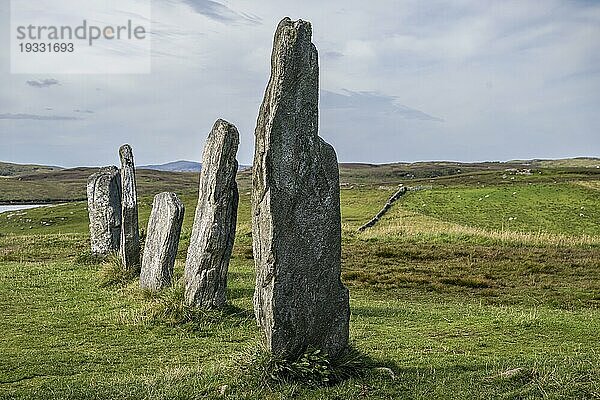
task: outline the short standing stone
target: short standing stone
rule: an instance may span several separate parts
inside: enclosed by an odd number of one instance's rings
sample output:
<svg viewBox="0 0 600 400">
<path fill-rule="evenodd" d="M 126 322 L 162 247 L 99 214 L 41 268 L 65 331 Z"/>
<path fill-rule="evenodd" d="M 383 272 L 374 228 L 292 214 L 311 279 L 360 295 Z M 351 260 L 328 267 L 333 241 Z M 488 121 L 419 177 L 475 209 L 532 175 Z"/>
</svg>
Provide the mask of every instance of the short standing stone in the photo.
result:
<svg viewBox="0 0 600 400">
<path fill-rule="evenodd" d="M 294 358 L 308 348 L 318 348 L 334 359 L 347 347 L 349 336 L 349 293 L 341 281 L 341 225 L 338 163 L 334 149 L 318 136 L 318 53 L 311 41 L 312 30 L 309 22 L 285 19 L 280 22 L 275 35 L 271 64 L 271 76 L 259 114 L 255 135 L 256 142 L 253 169 L 253 249 L 257 273 L 254 300 L 256 319 L 264 334 L 267 348 L 274 353 Z"/>
<path fill-rule="evenodd" d="M 171 284 L 184 214 L 184 206 L 175 193 L 164 192 L 155 196 L 147 230 L 147 235 L 144 248 L 140 278 L 140 286 L 144 289 L 158 291 Z"/>
<path fill-rule="evenodd" d="M 236 177 L 238 166 L 236 158 L 239 142 L 239 135 L 235 126 L 223 120 L 217 120 L 208 138 L 204 149 L 199 191 L 199 196 L 185 269 L 185 302 L 189 305 L 206 308 L 217 308 L 225 305 L 228 267 L 235 237 L 237 216 L 238 196 Z"/>
<path fill-rule="evenodd" d="M 138 218 L 137 195 L 134 160 L 132 150 L 130 145 L 126 144 L 120 147 L 119 152 L 121 161 L 122 211 L 121 236 L 120 251 L 121 259 L 126 270 L 133 271 L 139 271 L 140 257 L 140 248 Z"/>
<path fill-rule="evenodd" d="M 105 256 L 112 252 L 119 251 L 121 219 L 121 185 L 119 169 L 115 166 L 103 168 L 98 172 L 89 177 L 87 187 L 88 210 L 90 225 L 91 250 L 95 255 Z"/>
</svg>

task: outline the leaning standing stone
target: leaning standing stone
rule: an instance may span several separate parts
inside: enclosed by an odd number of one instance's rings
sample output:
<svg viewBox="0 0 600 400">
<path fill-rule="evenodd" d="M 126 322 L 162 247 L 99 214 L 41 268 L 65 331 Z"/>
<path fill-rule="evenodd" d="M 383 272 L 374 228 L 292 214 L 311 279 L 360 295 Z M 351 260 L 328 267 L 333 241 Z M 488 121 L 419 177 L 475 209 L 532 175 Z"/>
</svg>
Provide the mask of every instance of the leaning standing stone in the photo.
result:
<svg viewBox="0 0 600 400">
<path fill-rule="evenodd" d="M 294 358 L 309 347 L 321 349 L 334 358 L 346 348 L 349 337 L 349 293 L 340 280 L 341 266 L 341 225 L 338 163 L 334 149 L 318 136 L 318 53 L 311 41 L 312 30 L 310 22 L 285 18 L 280 23 L 275 34 L 271 64 L 271 76 L 259 114 L 255 135 L 256 142 L 253 169 L 253 249 L 257 273 L 254 301 L 256 319 L 264 334 L 267 348 L 276 354 Z"/>
<path fill-rule="evenodd" d="M 138 222 L 137 192 L 136 185 L 134 160 L 131 146 L 126 144 L 120 147 L 119 151 L 121 162 L 122 202 L 122 213 L 121 234 L 120 253 L 124 268 L 130 271 L 139 271 L 140 257 L 139 229 Z"/>
<path fill-rule="evenodd" d="M 89 177 L 87 185 L 87 193 L 90 235 L 91 243 L 91 250 L 93 254 L 105 256 L 112 252 L 119 251 L 121 219 L 121 185 L 119 169 L 115 166 L 103 168 L 98 172 Z"/>
<path fill-rule="evenodd" d="M 155 196 L 147 230 L 147 235 L 144 248 L 140 278 L 140 288 L 158 291 L 171 284 L 184 214 L 184 206 L 175 193 L 164 192 Z"/>
<path fill-rule="evenodd" d="M 238 192 L 236 180 L 238 165 L 236 158 L 239 142 L 239 135 L 235 126 L 219 118 L 215 123 L 206 143 L 203 156 L 199 190 L 199 196 L 185 268 L 185 304 L 206 308 L 217 308 L 225 305 L 228 267 L 235 237 L 238 201 Z"/>
</svg>

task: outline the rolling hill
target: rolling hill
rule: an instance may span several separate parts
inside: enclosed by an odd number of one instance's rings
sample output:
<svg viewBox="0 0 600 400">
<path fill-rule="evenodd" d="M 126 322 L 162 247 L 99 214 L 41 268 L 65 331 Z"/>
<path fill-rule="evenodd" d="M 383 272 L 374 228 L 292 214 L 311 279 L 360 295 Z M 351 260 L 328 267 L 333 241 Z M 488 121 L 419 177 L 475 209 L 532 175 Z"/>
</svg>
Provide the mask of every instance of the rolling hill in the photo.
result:
<svg viewBox="0 0 600 400">
<path fill-rule="evenodd" d="M 343 189 L 355 185 L 373 187 L 384 185 L 395 186 L 402 184 L 409 186 L 428 185 L 444 186 L 477 184 L 481 185 L 502 183 L 507 184 L 530 182 L 532 183 L 599 180 L 600 168 L 596 168 L 596 161 L 600 164 L 600 159 L 588 158 L 584 163 L 582 159 L 564 160 L 544 160 L 470 163 L 439 161 L 408 163 L 378 164 L 340 163 L 340 181 Z M 34 166 L 2 163 L 0 167 L 6 166 L 8 172 L 0 178 L 0 203 L 27 203 L 77 201 L 86 199 L 86 183 L 89 176 L 98 170 L 96 168 L 84 167 L 65 169 L 57 167 Z M 143 165 L 136 170 L 138 191 L 141 196 L 155 194 L 161 191 L 171 191 L 180 194 L 197 194 L 199 177 L 198 172 L 180 172 L 153 170 Z M 247 168 L 238 171 L 238 184 L 241 191 L 249 191 L 251 187 L 251 169 Z M 177 163 L 172 163 L 171 168 L 177 168 Z M 191 164 L 178 164 L 183 166 Z"/>
<path fill-rule="evenodd" d="M 163 164 L 155 165 L 147 165 L 138 167 L 138 169 L 142 169 L 159 171 L 178 172 L 199 172 L 201 169 L 201 163 L 190 161 L 181 160 Z"/>
<path fill-rule="evenodd" d="M 173 172 L 200 172 L 202 167 L 202 163 L 191 161 L 181 160 L 163 164 L 153 165 L 147 165 L 138 167 L 138 169 L 142 169 L 158 171 Z M 250 166 L 244 165 L 239 165 L 238 170 L 242 171 L 243 170 L 250 168 Z"/>
<path fill-rule="evenodd" d="M 27 164 L 20 164 L 5 162 L 0 161 L 0 177 L 13 176 L 24 174 L 42 173 L 58 171 L 63 169 L 62 167 Z"/>
</svg>

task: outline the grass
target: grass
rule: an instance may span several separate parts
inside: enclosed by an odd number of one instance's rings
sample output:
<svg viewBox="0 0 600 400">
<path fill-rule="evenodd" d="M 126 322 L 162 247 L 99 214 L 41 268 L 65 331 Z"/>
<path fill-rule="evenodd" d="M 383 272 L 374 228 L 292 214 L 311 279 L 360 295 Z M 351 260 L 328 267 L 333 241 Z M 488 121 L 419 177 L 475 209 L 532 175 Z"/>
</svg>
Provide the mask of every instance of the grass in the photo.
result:
<svg viewBox="0 0 600 400">
<path fill-rule="evenodd" d="M 503 182 L 502 171 L 482 171 L 480 176 L 486 187 L 474 182 L 434 182 L 431 190 L 411 193 L 395 204 L 387 215 L 374 227 L 359 234 L 355 230 L 376 213 L 396 187 L 382 178 L 357 177 L 353 189 L 342 189 L 343 237 L 343 278 L 351 293 L 351 341 L 356 353 L 345 360 L 347 368 L 331 365 L 325 357 L 308 350 L 304 361 L 277 360 L 262 352 L 252 309 L 254 274 L 250 220 L 250 198 L 246 189 L 241 190 L 237 237 L 230 267 L 227 310 L 201 311 L 183 305 L 182 273 L 195 207 L 195 194 L 183 192 L 186 214 L 172 288 L 155 295 L 143 292 L 135 278 L 121 279 L 112 260 L 104 262 L 89 256 L 85 202 L 25 211 L 9 218 L 0 213 L 0 329 L 0 398 L 133 399 L 365 399 L 473 399 L 600 398 L 600 240 L 597 193 L 598 181 L 583 173 L 566 182 L 544 169 L 542 176 L 518 176 L 525 182 Z M 140 226 L 146 228 L 153 193 L 140 196 Z M 517 223 L 498 225 L 498 220 L 518 210 Z M 592 222 L 571 214 L 583 205 Z M 102 274 L 113 278 L 118 284 L 106 285 Z"/>
<path fill-rule="evenodd" d="M 600 236 L 600 204 L 598 191 L 570 183 L 555 184 L 510 185 L 504 186 L 428 190 L 411 193 L 404 202 L 404 208 L 445 221 L 492 230 L 505 230 L 523 232 L 541 232 L 574 235 Z"/>
<path fill-rule="evenodd" d="M 137 273 L 130 269 L 126 269 L 118 254 L 109 254 L 103 261 L 98 275 L 99 275 L 98 283 L 100 287 L 113 287 L 111 286 L 121 287 L 125 286 L 135 280 Z M 95 260 L 93 255 L 89 264 L 93 265 Z M 80 263 L 81 257 L 78 256 L 75 262 Z M 86 254 L 85 261 L 89 260 Z"/>
</svg>

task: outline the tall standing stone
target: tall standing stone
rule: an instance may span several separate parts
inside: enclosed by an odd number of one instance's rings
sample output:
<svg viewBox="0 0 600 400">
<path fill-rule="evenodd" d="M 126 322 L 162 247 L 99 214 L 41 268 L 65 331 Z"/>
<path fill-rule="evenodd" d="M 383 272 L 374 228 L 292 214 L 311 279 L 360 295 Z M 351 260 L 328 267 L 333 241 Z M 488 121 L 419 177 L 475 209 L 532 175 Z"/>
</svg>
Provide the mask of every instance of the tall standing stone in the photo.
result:
<svg viewBox="0 0 600 400">
<path fill-rule="evenodd" d="M 266 345 L 273 353 L 293 357 L 310 347 L 321 349 L 334 358 L 347 346 L 349 335 L 349 293 L 341 281 L 341 225 L 338 163 L 334 149 L 318 136 L 318 119 L 319 77 L 317 48 L 311 43 L 312 28 L 309 22 L 285 18 L 280 22 L 275 34 L 271 63 L 271 75 L 261 108 L 255 132 L 255 152 L 253 168 L 253 249 L 257 273 L 254 301 L 256 319 L 264 334 Z"/>
<path fill-rule="evenodd" d="M 148 224 L 147 233 L 142 260 L 140 279 L 140 288 L 158 291 L 171 284 L 184 214 L 184 206 L 175 193 L 164 192 L 159 194 L 154 197 L 152 210 Z"/>
<path fill-rule="evenodd" d="M 120 250 L 121 259 L 126 270 L 133 271 L 139 271 L 140 257 L 140 248 L 138 218 L 137 195 L 135 172 L 133 153 L 130 145 L 126 144 L 120 147 L 119 151 L 121 163 L 122 209 L 121 237 Z"/>
<path fill-rule="evenodd" d="M 238 202 L 239 198 L 236 177 L 238 166 L 236 158 L 239 142 L 239 134 L 235 126 L 219 118 L 214 125 L 207 140 L 203 155 L 199 189 L 199 197 L 185 267 L 185 302 L 189 305 L 205 308 L 218 308 L 225 305 L 228 267 L 235 238 Z"/>
<path fill-rule="evenodd" d="M 92 253 L 101 256 L 105 256 L 112 252 L 116 252 L 119 250 L 120 238 L 121 216 L 121 185 L 119 169 L 115 166 L 101 168 L 100 171 L 90 176 L 87 185 L 87 193 L 90 235 Z"/>
</svg>

